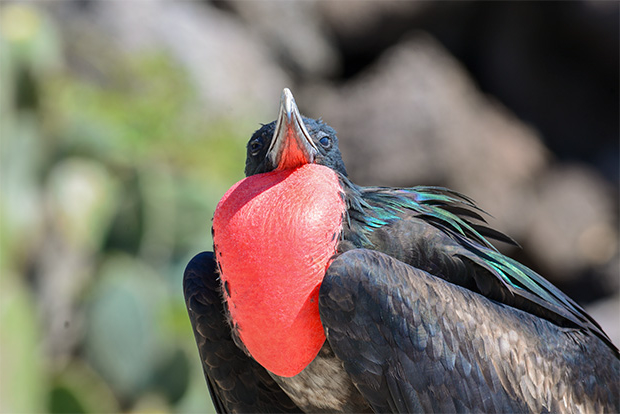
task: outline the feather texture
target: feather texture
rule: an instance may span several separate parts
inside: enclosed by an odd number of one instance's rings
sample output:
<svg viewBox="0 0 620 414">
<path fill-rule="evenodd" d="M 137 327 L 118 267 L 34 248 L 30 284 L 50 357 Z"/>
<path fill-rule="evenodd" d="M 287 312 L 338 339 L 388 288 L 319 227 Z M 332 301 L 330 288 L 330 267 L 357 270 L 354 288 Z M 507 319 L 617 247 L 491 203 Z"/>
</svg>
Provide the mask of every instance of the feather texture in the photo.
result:
<svg viewBox="0 0 620 414">
<path fill-rule="evenodd" d="M 478 207 L 472 199 L 457 192 L 441 187 L 421 186 L 406 188 L 360 187 L 341 176 L 347 202 L 349 228 L 342 237 L 351 241 L 355 247 L 382 250 L 382 241 L 373 236 L 378 230 L 383 229 L 397 239 L 401 233 L 408 238 L 424 237 L 424 233 L 402 232 L 402 224 L 399 232 L 388 230 L 396 223 L 408 218 L 425 222 L 450 239 L 450 243 L 426 245 L 426 249 L 442 250 L 455 261 L 459 259 L 469 266 L 476 267 L 462 280 L 448 276 L 446 280 L 470 288 L 477 285 L 479 292 L 491 298 L 550 320 L 563 326 L 576 327 L 591 332 L 603 340 L 618 354 L 618 350 L 601 328 L 579 305 L 533 270 L 502 254 L 492 245 L 489 239 L 517 245 L 511 238 L 488 226 L 483 216 L 486 212 Z M 405 260 L 408 264 L 421 265 Z M 412 242 L 406 240 L 405 245 Z"/>
</svg>

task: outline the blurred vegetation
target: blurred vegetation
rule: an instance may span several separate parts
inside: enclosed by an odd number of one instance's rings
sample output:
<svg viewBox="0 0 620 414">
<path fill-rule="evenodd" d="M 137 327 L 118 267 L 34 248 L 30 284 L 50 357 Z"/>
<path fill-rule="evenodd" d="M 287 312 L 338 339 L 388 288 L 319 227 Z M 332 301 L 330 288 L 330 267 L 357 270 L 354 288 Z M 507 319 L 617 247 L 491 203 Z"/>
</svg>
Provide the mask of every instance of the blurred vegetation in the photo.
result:
<svg viewBox="0 0 620 414">
<path fill-rule="evenodd" d="M 231 184 L 242 177 L 245 141 L 256 126 L 237 119 L 212 119 L 201 111 L 202 105 L 186 73 L 170 56 L 157 52 L 130 54 L 113 53 L 79 62 L 70 62 L 54 21 L 31 4 L 5 4 L 0 10 L 0 173 L 1 185 L 0 212 L 0 329 L 0 412 L 203 412 L 211 405 L 184 303 L 181 280 L 184 266 L 194 254 L 211 248 L 210 221 L 217 200 Z"/>
</svg>

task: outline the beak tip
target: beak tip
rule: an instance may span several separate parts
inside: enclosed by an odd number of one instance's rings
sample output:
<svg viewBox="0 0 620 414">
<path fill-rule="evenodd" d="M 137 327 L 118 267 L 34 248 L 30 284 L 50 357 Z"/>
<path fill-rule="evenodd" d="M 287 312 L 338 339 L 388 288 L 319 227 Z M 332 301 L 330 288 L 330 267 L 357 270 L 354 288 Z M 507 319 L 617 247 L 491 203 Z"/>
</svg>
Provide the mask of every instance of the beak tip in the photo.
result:
<svg viewBox="0 0 620 414">
<path fill-rule="evenodd" d="M 290 120 L 292 116 L 296 105 L 295 100 L 290 89 L 284 87 L 281 97 L 281 107 Z"/>
</svg>

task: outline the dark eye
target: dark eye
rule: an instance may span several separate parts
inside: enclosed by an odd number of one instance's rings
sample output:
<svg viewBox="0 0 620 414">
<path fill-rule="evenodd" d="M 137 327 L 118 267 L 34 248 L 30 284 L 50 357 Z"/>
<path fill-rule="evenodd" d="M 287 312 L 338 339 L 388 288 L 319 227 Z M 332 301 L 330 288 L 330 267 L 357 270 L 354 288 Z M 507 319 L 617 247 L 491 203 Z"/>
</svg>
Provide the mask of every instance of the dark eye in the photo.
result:
<svg viewBox="0 0 620 414">
<path fill-rule="evenodd" d="M 263 147 L 263 143 L 262 140 L 258 140 L 258 139 L 251 142 L 250 141 L 249 148 L 250 152 L 252 156 L 254 156 L 258 154 L 262 148 Z"/>
<path fill-rule="evenodd" d="M 320 144 L 325 148 L 329 148 L 331 145 L 331 139 L 327 136 L 323 136 L 319 141 Z"/>
</svg>

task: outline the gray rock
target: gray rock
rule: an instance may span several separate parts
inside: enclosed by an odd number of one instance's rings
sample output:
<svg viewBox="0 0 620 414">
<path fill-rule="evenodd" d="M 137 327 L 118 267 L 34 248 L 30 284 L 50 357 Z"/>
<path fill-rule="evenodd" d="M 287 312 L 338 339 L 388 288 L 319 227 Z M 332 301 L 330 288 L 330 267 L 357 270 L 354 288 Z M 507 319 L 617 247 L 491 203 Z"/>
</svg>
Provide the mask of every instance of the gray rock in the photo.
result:
<svg viewBox="0 0 620 414">
<path fill-rule="evenodd" d="M 616 295 L 616 296 L 594 303 L 586 308 L 587 312 L 598 322 L 616 346 L 620 346 L 620 300 L 620 296 Z"/>
<path fill-rule="evenodd" d="M 545 171 L 536 184 L 536 197 L 530 201 L 529 212 L 530 221 L 527 225 L 527 235 L 525 240 L 532 254 L 540 261 L 544 263 L 566 279 L 577 277 L 580 271 L 601 266 L 611 261 L 618 251 L 618 234 L 615 224 L 614 198 L 617 192 L 591 169 L 575 164 L 561 164 L 552 166 Z"/>
<path fill-rule="evenodd" d="M 256 33 L 262 41 L 269 49 L 269 56 L 298 77 L 324 77 L 334 75 L 338 70 L 340 64 L 338 55 L 325 29 L 317 7 L 322 3 L 315 0 L 299 2 L 265 1 L 241 1 L 235 0 L 228 4 L 234 9 L 251 32 Z"/>
</svg>

